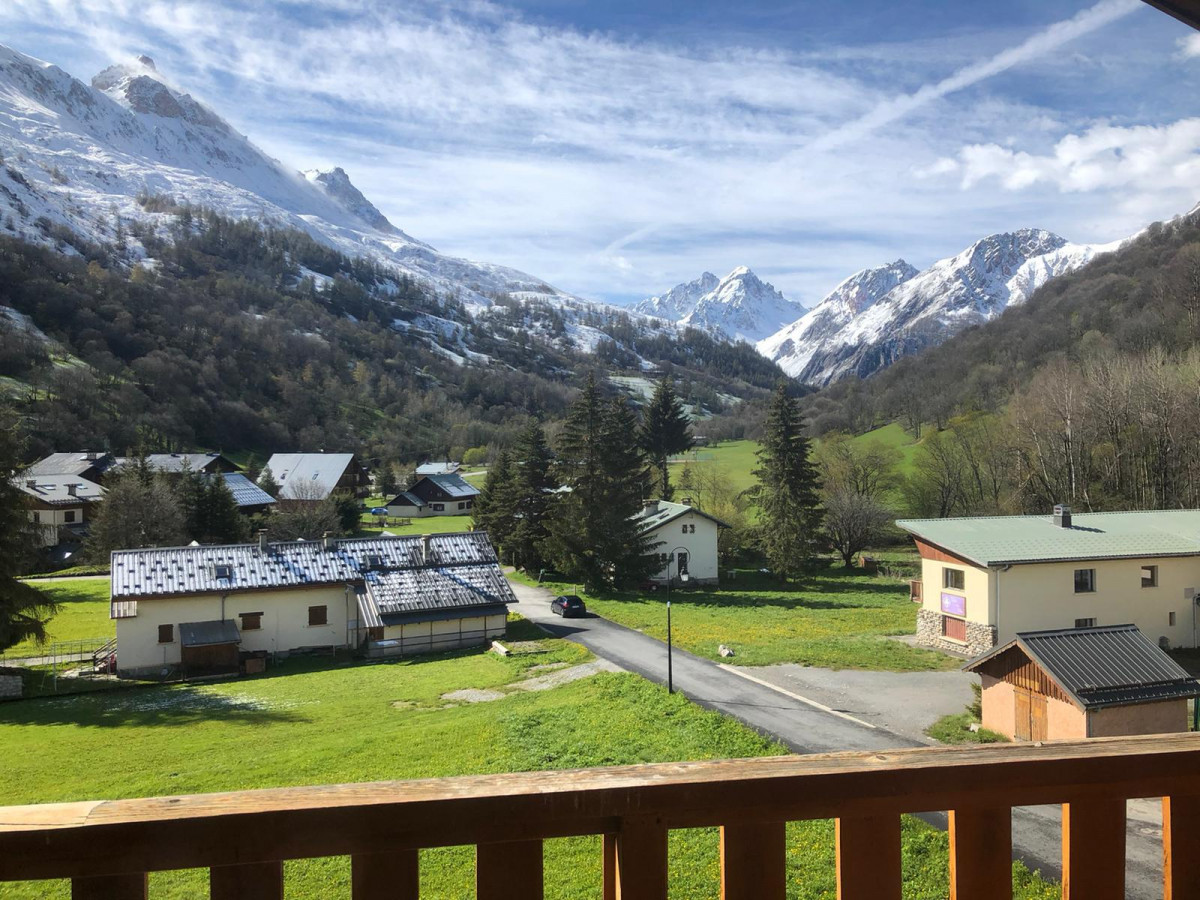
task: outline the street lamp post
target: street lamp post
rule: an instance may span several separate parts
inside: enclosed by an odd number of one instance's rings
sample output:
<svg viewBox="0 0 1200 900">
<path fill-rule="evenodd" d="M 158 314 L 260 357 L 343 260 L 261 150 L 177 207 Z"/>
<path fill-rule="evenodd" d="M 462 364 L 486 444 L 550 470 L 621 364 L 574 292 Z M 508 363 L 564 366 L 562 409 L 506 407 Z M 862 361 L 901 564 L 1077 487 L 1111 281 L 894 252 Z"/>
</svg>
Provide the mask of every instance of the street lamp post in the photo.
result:
<svg viewBox="0 0 1200 900">
<path fill-rule="evenodd" d="M 666 602 L 667 624 L 668 664 L 668 688 L 669 694 L 673 694 L 673 654 L 671 612 L 671 600 L 670 596 L 672 579 L 671 574 L 671 562 L 675 560 L 681 583 L 687 583 L 688 577 L 686 562 L 679 562 L 678 553 L 683 552 L 686 560 L 687 548 L 677 547 L 668 555 L 667 568 L 667 595 Z"/>
</svg>

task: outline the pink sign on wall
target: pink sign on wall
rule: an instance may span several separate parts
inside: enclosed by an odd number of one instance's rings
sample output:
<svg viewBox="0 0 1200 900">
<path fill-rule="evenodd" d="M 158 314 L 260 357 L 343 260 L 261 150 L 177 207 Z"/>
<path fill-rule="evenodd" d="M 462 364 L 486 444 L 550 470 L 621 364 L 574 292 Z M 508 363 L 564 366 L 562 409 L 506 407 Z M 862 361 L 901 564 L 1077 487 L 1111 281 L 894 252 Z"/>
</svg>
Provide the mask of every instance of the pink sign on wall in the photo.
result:
<svg viewBox="0 0 1200 900">
<path fill-rule="evenodd" d="M 965 617 L 965 597 L 958 595 L 944 592 L 940 594 L 941 600 L 941 610 L 945 613 Z"/>
</svg>

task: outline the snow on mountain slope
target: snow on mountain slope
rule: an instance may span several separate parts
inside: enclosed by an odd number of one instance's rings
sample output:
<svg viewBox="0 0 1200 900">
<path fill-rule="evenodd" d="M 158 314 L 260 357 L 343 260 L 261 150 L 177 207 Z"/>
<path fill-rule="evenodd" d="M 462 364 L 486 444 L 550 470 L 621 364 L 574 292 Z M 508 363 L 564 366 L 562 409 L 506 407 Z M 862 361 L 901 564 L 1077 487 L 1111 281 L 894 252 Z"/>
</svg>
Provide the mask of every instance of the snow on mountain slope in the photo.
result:
<svg viewBox="0 0 1200 900">
<path fill-rule="evenodd" d="M 757 349 L 765 356 L 778 362 L 787 371 L 802 371 L 813 357 L 852 320 L 881 299 L 898 285 L 918 274 L 916 269 L 903 260 L 899 259 L 889 265 L 861 270 L 843 281 L 814 307 L 803 316 L 757 344 Z"/>
<path fill-rule="evenodd" d="M 823 385 L 851 374 L 864 378 L 904 356 L 941 342 L 966 327 L 991 320 L 1011 305 L 1022 303 L 1047 280 L 1083 266 L 1098 254 L 1117 248 L 1123 241 L 1102 245 L 1077 245 L 1041 229 L 1023 229 L 1016 232 L 986 236 L 955 256 L 938 261 L 923 272 L 909 277 L 837 328 L 817 329 L 810 324 L 807 330 L 796 328 L 792 334 L 780 333 L 759 344 L 761 352 L 778 362 L 786 372 L 810 384 Z"/>
<path fill-rule="evenodd" d="M 633 308 L 638 312 L 670 320 L 684 327 L 691 327 L 731 339 L 753 343 L 773 333 L 786 323 L 793 321 L 805 312 L 804 306 L 788 300 L 770 284 L 762 281 L 747 267 L 740 266 L 721 279 L 707 272 L 694 281 L 678 285 L 663 295 L 642 301 Z"/>
<path fill-rule="evenodd" d="M 562 302 L 569 311 L 586 302 L 551 287 L 541 280 L 510 268 L 446 256 L 393 226 L 351 183 L 341 168 L 304 177 L 267 156 L 210 109 L 170 85 L 147 58 L 103 70 L 89 86 L 56 67 L 0 45 L 0 149 L 6 164 L 0 171 L 0 212 L 12 230 L 32 240 L 50 240 L 39 218 L 98 242 L 112 242 L 119 218 L 157 221 L 137 199 L 149 195 L 168 195 L 238 218 L 248 217 L 304 231 L 347 255 L 369 257 L 440 291 L 459 295 L 470 308 L 486 307 L 493 292 Z"/>
</svg>

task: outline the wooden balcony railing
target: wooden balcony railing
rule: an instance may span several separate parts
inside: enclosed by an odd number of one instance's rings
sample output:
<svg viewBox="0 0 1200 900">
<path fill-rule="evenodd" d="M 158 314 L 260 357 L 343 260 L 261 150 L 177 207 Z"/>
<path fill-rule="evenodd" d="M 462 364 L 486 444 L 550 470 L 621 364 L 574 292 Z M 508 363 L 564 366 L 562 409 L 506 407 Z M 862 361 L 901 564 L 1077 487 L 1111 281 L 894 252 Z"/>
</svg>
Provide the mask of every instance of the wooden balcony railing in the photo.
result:
<svg viewBox="0 0 1200 900">
<path fill-rule="evenodd" d="M 836 817 L 838 896 L 844 900 L 895 900 L 901 896 L 900 814 L 949 809 L 951 897 L 966 900 L 1011 898 L 1011 806 L 1064 803 L 1062 852 L 1065 898 L 1097 900 L 1123 897 L 1127 797 L 1164 797 L 1164 896 L 1169 900 L 1200 897 L 1200 735 L 1170 735 L 1055 744 L 925 749 L 636 766 L 586 770 L 264 790 L 174 797 L 0 808 L 0 881 L 70 877 L 75 898 L 145 898 L 148 871 L 208 867 L 212 898 L 281 898 L 284 859 L 351 855 L 353 898 L 417 898 L 419 848 L 477 844 L 477 898 L 515 900 L 543 897 L 543 840 L 574 835 L 603 834 L 604 898 L 661 900 L 667 896 L 667 835 L 670 828 L 721 826 L 722 895 L 725 900 L 770 900 L 785 896 L 785 821 Z"/>
<path fill-rule="evenodd" d="M 922 581 L 919 579 L 910 580 L 910 601 L 917 603 L 921 603 L 923 599 L 922 588 Z"/>
</svg>

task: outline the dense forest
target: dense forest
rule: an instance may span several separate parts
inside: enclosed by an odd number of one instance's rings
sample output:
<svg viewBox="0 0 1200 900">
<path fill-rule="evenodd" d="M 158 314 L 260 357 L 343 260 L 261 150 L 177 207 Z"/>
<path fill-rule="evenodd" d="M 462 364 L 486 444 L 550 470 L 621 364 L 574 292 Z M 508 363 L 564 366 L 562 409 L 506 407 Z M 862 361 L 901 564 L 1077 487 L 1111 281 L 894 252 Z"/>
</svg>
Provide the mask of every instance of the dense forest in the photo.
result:
<svg viewBox="0 0 1200 900">
<path fill-rule="evenodd" d="M 943 516 L 994 512 L 1047 511 L 1052 503 L 1068 502 L 1083 510 L 1200 507 L 1200 224 L 1200 214 L 1152 226 L 1132 243 L 1042 287 L 1028 302 L 915 357 L 902 359 L 871 380 L 842 382 L 807 398 L 804 405 L 816 434 L 864 432 L 882 421 L 899 420 L 921 443 L 905 492 L 905 503 L 914 514 Z"/>
<path fill-rule="evenodd" d="M 410 460 L 430 454 L 461 455 L 468 448 L 510 445 L 529 419 L 561 417 L 586 370 L 627 364 L 670 371 L 685 399 L 716 414 L 729 410 L 735 397 L 764 396 L 781 373 L 747 346 L 733 346 L 690 331 L 679 336 L 636 328 L 627 317 L 592 315 L 586 324 L 607 334 L 595 356 L 578 352 L 564 336 L 568 325 L 550 303 L 497 297 L 495 305 L 474 319 L 454 297 L 440 296 L 384 267 L 334 252 L 301 232 L 230 219 L 160 197 L 143 197 L 146 210 L 172 216 L 168 235 L 143 222 L 112 220 L 110 245 L 88 245 L 66 232 L 48 235 L 58 241 L 58 252 L 12 238 L 0 238 L 0 313 L 8 306 L 21 316 L 0 315 L 0 382 L 17 402 L 27 427 L 31 457 L 56 449 L 203 448 L 265 452 L 282 449 L 351 449 L 368 458 Z M 145 245 L 151 260 L 132 264 L 123 251 L 128 234 Z"/>
</svg>

